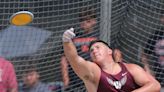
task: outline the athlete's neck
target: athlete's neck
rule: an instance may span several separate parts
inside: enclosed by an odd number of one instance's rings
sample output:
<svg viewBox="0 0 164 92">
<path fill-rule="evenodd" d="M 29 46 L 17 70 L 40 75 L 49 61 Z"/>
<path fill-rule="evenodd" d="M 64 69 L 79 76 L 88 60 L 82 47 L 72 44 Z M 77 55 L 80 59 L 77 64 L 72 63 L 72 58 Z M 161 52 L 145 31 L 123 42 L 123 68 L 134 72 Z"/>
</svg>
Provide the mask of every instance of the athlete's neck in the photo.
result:
<svg viewBox="0 0 164 92">
<path fill-rule="evenodd" d="M 117 63 L 113 61 L 112 61 L 110 62 L 109 62 L 105 64 L 101 67 L 102 70 L 110 74 L 115 74 L 114 70 L 115 72 L 115 68 L 118 63 Z"/>
</svg>

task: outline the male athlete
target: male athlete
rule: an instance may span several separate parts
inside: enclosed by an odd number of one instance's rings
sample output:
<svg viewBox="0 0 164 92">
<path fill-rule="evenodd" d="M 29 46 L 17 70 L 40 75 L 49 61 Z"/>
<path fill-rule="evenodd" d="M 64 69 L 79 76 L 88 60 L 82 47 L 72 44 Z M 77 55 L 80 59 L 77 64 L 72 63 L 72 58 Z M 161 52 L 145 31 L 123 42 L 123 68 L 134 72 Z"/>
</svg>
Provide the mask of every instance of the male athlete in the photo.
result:
<svg viewBox="0 0 164 92">
<path fill-rule="evenodd" d="M 87 61 L 78 55 L 77 50 L 72 40 L 75 36 L 73 27 L 70 29 L 65 31 L 62 38 L 65 55 L 72 67 L 75 72 L 83 81 L 88 91 L 89 92 L 160 92 L 160 84 L 149 74 L 144 71 L 140 66 L 133 64 L 128 64 L 121 62 L 119 63 L 114 61 L 112 55 L 112 50 L 107 43 L 104 42 L 100 40 L 94 41 L 91 44 L 89 50 L 90 48 L 90 55 L 92 59 L 92 62 L 88 61 Z"/>
</svg>

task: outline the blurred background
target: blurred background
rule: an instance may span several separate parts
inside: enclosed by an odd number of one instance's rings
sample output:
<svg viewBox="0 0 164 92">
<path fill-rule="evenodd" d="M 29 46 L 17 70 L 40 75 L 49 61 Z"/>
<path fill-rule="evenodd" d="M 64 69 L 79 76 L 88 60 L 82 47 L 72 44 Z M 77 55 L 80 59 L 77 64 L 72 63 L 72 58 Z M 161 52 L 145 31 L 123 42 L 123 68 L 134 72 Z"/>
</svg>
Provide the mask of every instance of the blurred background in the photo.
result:
<svg viewBox="0 0 164 92">
<path fill-rule="evenodd" d="M 164 20 L 160 20 L 164 15 L 164 0 L 1 0 L 0 3 L 0 56 L 10 61 L 14 66 L 19 84 L 22 82 L 22 73 L 24 72 L 24 68 L 33 65 L 37 66 L 40 76 L 41 81 L 49 84 L 52 83 L 59 83 L 62 87 L 62 79 L 60 61 L 63 54 L 62 40 L 61 39 L 63 32 L 70 27 L 74 27 L 76 32 L 79 33 L 82 31 L 80 27 L 80 17 L 81 9 L 83 8 L 92 7 L 87 9 L 89 12 L 91 8 L 95 12 L 97 23 L 94 27 L 95 33 L 89 36 L 97 36 L 101 39 L 107 42 L 114 48 L 119 48 L 123 55 L 123 60 L 126 62 L 130 62 L 138 64 L 144 68 L 144 64 L 142 61 L 143 53 L 146 53 L 149 66 L 150 69 L 158 80 L 160 81 L 161 85 L 164 85 L 164 65 L 157 58 L 161 55 L 155 55 L 150 53 L 155 53 L 154 49 L 155 45 L 153 46 L 149 40 L 155 42 L 159 39 L 154 39 L 150 36 L 157 36 L 163 39 L 164 35 L 156 34 L 156 31 L 160 32 L 164 32 L 163 28 Z M 28 11 L 34 14 L 34 20 L 30 24 L 23 26 L 14 26 L 9 23 L 10 15 L 19 11 Z M 82 81 L 78 79 L 76 79 L 70 82 L 79 81 L 70 86 L 77 86 L 69 90 L 64 92 L 84 92 L 86 91 Z M 63 89 L 58 89 L 57 92 Z M 149 44 L 152 47 L 148 47 Z"/>
</svg>

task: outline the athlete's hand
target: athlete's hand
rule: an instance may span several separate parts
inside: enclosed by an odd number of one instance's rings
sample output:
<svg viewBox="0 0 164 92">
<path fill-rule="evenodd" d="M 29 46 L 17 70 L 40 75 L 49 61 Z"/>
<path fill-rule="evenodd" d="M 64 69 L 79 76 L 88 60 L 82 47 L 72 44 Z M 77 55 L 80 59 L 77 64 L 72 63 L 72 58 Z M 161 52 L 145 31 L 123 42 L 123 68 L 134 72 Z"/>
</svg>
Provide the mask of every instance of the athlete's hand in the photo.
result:
<svg viewBox="0 0 164 92">
<path fill-rule="evenodd" d="M 62 41 L 64 42 L 68 42 L 73 41 L 71 40 L 75 37 L 74 28 L 71 28 L 67 30 L 63 33 Z"/>
</svg>

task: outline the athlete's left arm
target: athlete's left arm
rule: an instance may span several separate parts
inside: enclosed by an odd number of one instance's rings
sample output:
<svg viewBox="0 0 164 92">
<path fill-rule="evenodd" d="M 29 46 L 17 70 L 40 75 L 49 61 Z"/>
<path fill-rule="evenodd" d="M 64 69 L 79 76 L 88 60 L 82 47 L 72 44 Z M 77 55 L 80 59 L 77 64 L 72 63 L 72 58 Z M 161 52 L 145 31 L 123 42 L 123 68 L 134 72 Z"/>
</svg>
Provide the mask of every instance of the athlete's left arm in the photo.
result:
<svg viewBox="0 0 164 92">
<path fill-rule="evenodd" d="M 141 87 L 131 92 L 160 92 L 160 87 L 161 89 L 160 83 L 153 77 L 149 73 L 145 72 L 143 68 L 135 64 L 127 64 L 126 66 L 129 71 L 132 75 L 137 85 L 138 83 L 139 87 L 140 85 Z"/>
</svg>

